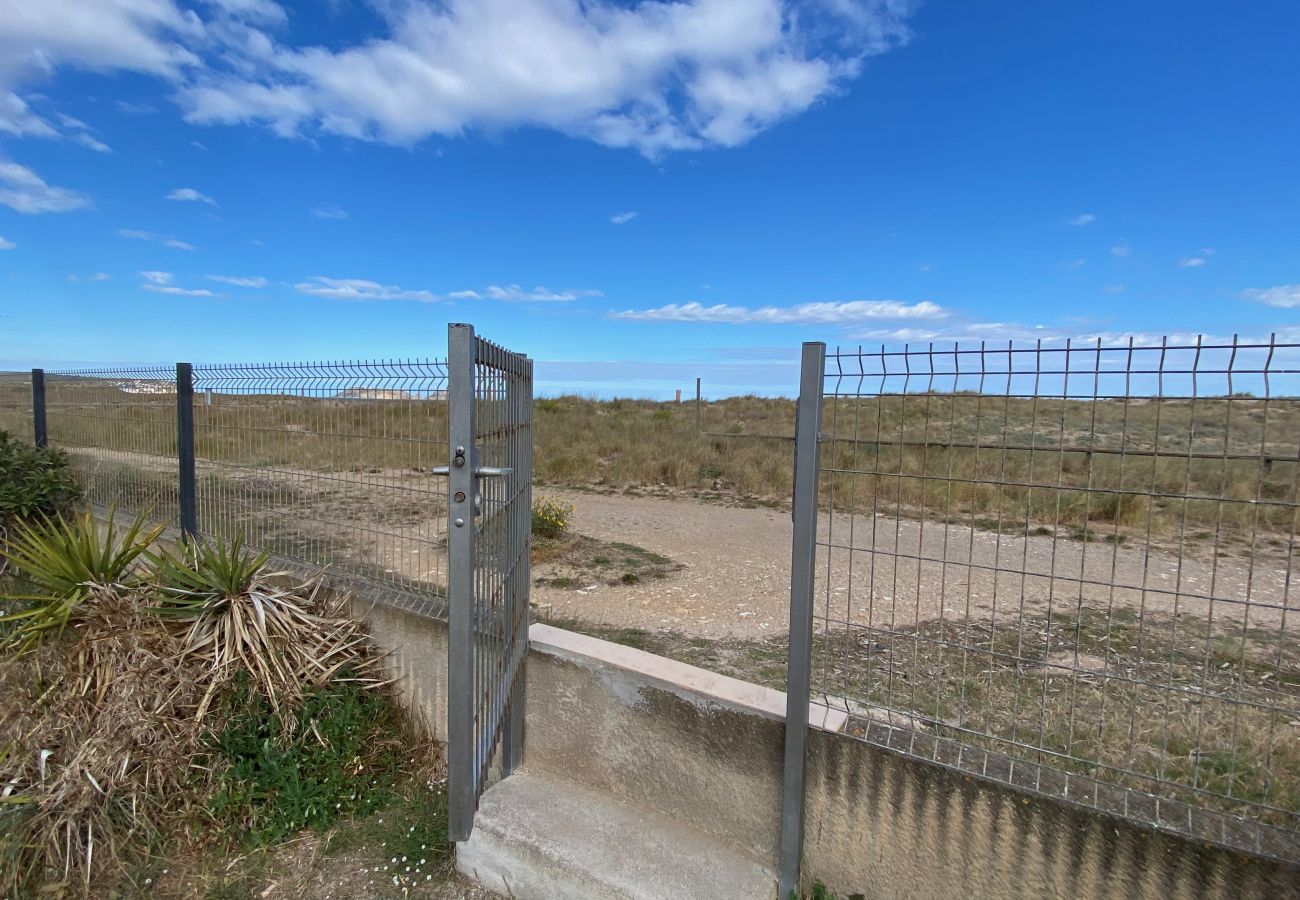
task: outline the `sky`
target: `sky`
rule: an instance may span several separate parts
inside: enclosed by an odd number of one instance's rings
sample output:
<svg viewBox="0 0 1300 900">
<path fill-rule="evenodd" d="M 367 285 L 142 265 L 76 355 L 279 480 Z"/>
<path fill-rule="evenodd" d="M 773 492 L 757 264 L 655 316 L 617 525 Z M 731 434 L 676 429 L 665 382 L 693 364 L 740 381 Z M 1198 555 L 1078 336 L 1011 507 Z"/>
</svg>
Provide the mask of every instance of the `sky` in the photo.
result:
<svg viewBox="0 0 1300 900">
<path fill-rule="evenodd" d="M 0 369 L 91 364 L 436 357 L 444 354 L 447 322 L 473 322 L 480 334 L 538 360 L 539 391 L 666 396 L 703 378 L 706 394 L 794 392 L 799 344 L 950 346 L 956 341 L 1156 340 L 1160 334 L 1300 338 L 1300 5 L 1286 0 L 1051 3 L 884 0 L 327 0 L 0 0 Z"/>
</svg>

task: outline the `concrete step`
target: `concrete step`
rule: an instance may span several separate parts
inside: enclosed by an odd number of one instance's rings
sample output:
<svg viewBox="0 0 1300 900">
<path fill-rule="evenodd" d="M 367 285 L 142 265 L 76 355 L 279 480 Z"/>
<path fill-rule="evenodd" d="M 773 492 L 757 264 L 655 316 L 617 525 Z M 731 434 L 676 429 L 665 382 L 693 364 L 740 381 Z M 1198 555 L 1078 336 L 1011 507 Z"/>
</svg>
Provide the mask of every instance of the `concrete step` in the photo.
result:
<svg viewBox="0 0 1300 900">
<path fill-rule="evenodd" d="M 457 868 L 468 877 L 505 896 L 525 900 L 772 900 L 776 894 L 775 871 L 733 847 L 684 824 L 618 801 L 608 795 L 547 776 L 518 771 L 483 794 L 471 838 L 457 847 Z"/>
</svg>

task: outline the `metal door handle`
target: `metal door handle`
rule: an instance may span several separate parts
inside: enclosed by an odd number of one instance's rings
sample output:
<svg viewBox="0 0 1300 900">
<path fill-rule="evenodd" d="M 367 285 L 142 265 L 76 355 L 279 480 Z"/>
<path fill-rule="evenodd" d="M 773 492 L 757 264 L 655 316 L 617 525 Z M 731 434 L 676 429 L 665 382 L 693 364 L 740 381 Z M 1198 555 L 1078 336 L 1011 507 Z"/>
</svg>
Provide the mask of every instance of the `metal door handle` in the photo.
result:
<svg viewBox="0 0 1300 900">
<path fill-rule="evenodd" d="M 513 473 L 513 467 L 499 467 L 481 466 L 474 469 L 473 474 L 475 478 L 503 477 Z M 432 475 L 449 476 L 451 471 L 450 466 L 436 466 L 431 471 Z"/>
</svg>

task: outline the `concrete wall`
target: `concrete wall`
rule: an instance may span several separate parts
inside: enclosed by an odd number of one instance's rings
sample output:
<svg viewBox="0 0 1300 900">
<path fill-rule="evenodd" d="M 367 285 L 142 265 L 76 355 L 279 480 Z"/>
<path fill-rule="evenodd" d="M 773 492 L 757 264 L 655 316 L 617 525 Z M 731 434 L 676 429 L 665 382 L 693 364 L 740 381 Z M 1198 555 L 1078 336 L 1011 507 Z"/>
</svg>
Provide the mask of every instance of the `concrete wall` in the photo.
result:
<svg viewBox="0 0 1300 900">
<path fill-rule="evenodd" d="M 815 727 L 809 745 L 805 875 L 819 878 L 845 898 L 853 892 L 876 898 L 1225 898 L 1300 898 L 1300 869 L 1199 844 L 884 750 L 838 733 L 842 716 L 813 706 Z M 589 787 L 694 826 L 773 866 L 777 850 L 782 769 L 784 695 L 635 650 L 535 624 L 527 674 L 526 769 Z M 379 644 L 393 652 L 389 662 L 404 698 L 444 737 L 447 631 L 429 612 L 356 602 Z"/>
</svg>

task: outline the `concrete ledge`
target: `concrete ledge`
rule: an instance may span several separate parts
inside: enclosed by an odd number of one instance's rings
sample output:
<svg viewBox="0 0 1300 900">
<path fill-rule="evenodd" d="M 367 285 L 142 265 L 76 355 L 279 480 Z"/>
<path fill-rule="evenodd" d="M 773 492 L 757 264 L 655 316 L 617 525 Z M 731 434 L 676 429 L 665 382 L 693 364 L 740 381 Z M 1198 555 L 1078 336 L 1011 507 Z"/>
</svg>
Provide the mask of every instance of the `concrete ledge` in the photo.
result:
<svg viewBox="0 0 1300 900">
<path fill-rule="evenodd" d="M 785 722 L 787 700 L 784 692 L 746 682 L 619 644 L 539 623 L 531 625 L 529 634 L 531 649 L 538 653 L 551 655 L 585 667 L 610 666 L 643 677 L 647 684 L 668 691 L 692 703 L 714 704 L 732 710 L 754 714 L 778 722 Z M 845 711 L 810 701 L 809 720 L 811 727 L 832 732 L 841 732 L 848 719 Z"/>
</svg>

